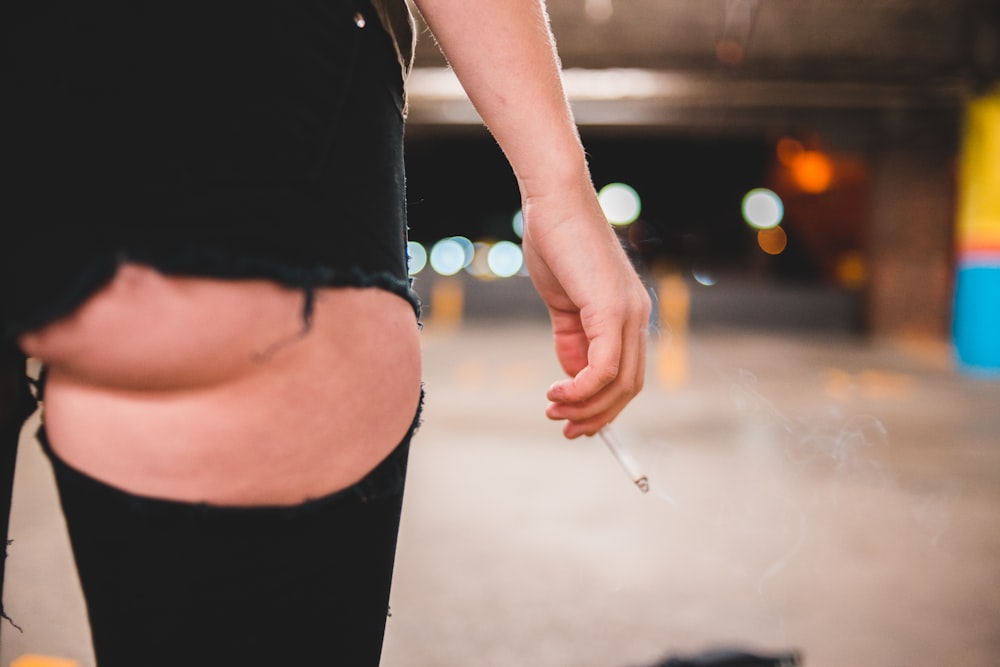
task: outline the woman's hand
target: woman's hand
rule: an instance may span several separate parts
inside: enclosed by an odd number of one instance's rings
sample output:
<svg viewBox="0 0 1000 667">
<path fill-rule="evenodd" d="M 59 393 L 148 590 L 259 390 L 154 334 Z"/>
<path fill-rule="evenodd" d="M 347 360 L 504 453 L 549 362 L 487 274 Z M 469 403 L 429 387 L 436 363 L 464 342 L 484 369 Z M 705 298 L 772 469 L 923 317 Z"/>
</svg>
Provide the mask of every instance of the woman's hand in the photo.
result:
<svg viewBox="0 0 1000 667">
<path fill-rule="evenodd" d="M 516 176 L 522 194 L 525 228 L 524 251 L 532 279 L 551 315 L 558 360 L 571 378 L 554 383 L 548 393 L 548 417 L 568 421 L 563 432 L 570 438 L 593 433 L 613 419 L 642 387 L 650 300 L 602 212 L 587 169 L 585 155 L 561 81 L 560 67 L 543 0 L 415 0 L 459 80 L 504 152 Z"/>
<path fill-rule="evenodd" d="M 649 297 L 604 215 L 588 178 L 563 191 L 525 196 L 524 201 L 525 232 L 524 250 L 530 276 L 550 313 L 557 357 L 569 378 L 555 382 L 548 391 L 549 404 L 546 414 L 553 420 L 567 420 L 563 433 L 570 438 L 594 434 L 613 419 L 642 388 L 644 379 L 646 339 L 650 308 Z"/>
</svg>

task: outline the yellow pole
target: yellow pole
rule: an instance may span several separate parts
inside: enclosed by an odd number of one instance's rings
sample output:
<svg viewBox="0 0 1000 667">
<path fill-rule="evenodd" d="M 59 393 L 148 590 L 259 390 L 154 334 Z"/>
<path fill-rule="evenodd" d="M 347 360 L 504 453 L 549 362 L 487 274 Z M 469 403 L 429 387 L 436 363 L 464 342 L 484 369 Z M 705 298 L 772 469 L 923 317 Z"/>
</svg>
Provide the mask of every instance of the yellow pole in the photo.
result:
<svg viewBox="0 0 1000 667">
<path fill-rule="evenodd" d="M 687 383 L 689 374 L 687 337 L 690 307 L 690 290 L 682 277 L 674 272 L 661 278 L 658 283 L 661 335 L 657 344 L 657 362 L 658 378 L 663 386 L 670 389 L 679 389 Z"/>
<path fill-rule="evenodd" d="M 960 364 L 970 371 L 1000 372 L 1000 87 L 992 92 L 972 101 L 967 108 L 962 148 L 956 233 L 957 267 L 953 327 L 955 349 Z"/>
<path fill-rule="evenodd" d="M 431 295 L 428 322 L 434 329 L 447 330 L 456 328 L 462 323 L 464 308 L 464 289 L 459 278 L 452 277 L 444 277 L 436 280 L 431 290 Z"/>
</svg>

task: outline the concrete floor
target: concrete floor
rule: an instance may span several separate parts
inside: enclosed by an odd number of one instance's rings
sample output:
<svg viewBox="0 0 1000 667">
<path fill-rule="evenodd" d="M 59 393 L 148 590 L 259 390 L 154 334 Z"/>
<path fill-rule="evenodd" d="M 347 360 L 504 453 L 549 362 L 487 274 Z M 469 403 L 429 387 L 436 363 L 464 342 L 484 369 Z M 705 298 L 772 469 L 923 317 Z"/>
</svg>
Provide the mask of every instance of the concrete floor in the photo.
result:
<svg viewBox="0 0 1000 667">
<path fill-rule="evenodd" d="M 457 329 L 425 328 L 427 409 L 413 452 L 383 667 L 645 667 L 670 656 L 722 646 L 761 651 L 800 650 L 808 667 L 993 667 L 1000 662 L 1000 382 L 955 373 L 945 346 L 865 343 L 849 336 L 701 330 L 680 341 L 653 341 L 647 388 L 615 425 L 652 481 L 652 493 L 640 494 L 599 440 L 565 441 L 542 414 L 544 389 L 559 374 L 543 324 L 479 324 Z M 4 627 L 0 665 L 29 652 L 69 658 L 91 667 L 85 621 L 49 472 L 34 443 L 25 439 L 16 484 L 6 606 L 24 633 Z"/>
</svg>

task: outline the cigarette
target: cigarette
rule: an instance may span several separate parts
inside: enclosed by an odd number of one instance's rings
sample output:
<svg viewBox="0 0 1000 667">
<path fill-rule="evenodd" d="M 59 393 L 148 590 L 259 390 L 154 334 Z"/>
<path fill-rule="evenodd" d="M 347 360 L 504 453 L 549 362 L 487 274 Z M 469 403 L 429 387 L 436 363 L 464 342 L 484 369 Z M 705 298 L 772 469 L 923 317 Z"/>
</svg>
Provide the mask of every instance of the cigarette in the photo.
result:
<svg viewBox="0 0 1000 667">
<path fill-rule="evenodd" d="M 647 477 L 641 470 L 638 464 L 627 449 L 616 436 L 610 425 L 606 425 L 598 431 L 601 438 L 618 461 L 623 469 L 640 490 L 644 493 L 650 492 L 650 485 Z"/>
</svg>

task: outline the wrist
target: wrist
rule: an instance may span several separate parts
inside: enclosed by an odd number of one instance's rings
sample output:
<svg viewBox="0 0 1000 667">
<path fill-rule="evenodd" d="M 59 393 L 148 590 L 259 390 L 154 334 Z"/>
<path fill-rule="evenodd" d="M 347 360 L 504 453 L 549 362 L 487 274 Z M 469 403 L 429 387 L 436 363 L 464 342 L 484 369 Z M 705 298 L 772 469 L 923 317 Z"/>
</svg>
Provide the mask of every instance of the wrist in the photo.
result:
<svg viewBox="0 0 1000 667">
<path fill-rule="evenodd" d="M 558 161 L 550 163 L 540 163 L 528 173 L 515 173 L 523 204 L 559 198 L 571 197 L 575 198 L 584 197 L 588 199 L 596 194 L 588 166 L 582 155 L 578 161 Z"/>
</svg>

